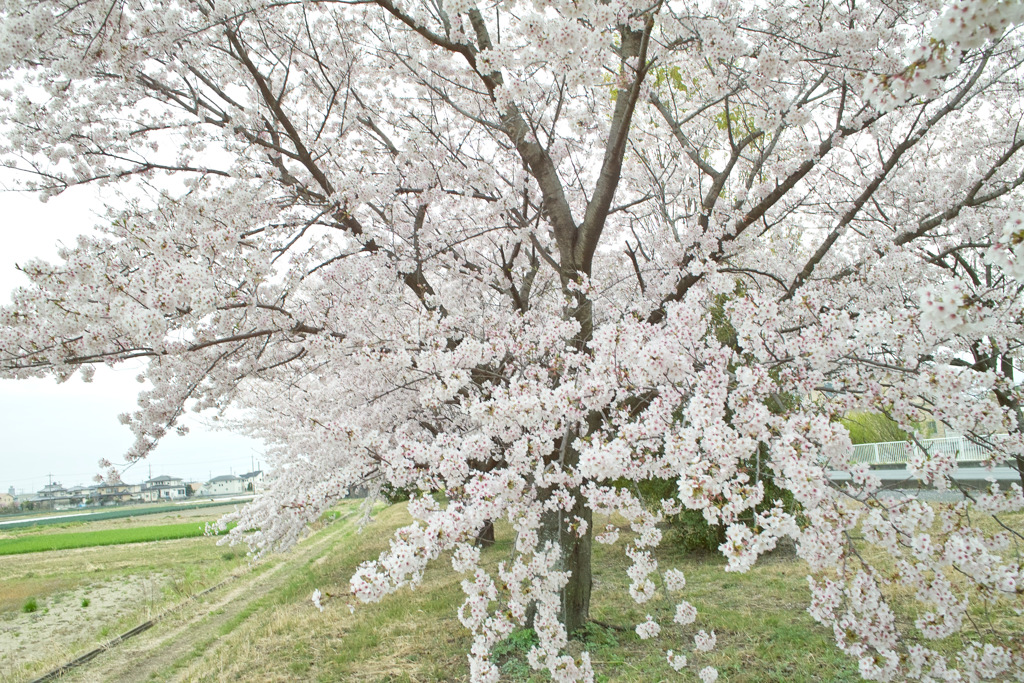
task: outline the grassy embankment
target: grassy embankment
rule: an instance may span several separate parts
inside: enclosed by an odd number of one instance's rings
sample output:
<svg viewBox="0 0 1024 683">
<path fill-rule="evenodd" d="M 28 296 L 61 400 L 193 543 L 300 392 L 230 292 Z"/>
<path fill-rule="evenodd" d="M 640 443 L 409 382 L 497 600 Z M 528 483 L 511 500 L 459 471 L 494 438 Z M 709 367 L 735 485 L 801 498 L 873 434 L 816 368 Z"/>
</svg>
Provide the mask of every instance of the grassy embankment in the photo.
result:
<svg viewBox="0 0 1024 683">
<path fill-rule="evenodd" d="M 780 551 L 763 558 L 751 571 L 741 574 L 726 572 L 721 557 L 685 554 L 672 547 L 671 536 L 656 554 L 662 568 L 678 567 L 687 574 L 685 597 L 699 609 L 697 622 L 684 628 L 672 623 L 676 598 L 659 591 L 654 599 L 641 607 L 628 598 L 628 560 L 620 546 L 595 546 L 592 618 L 614 627 L 591 625 L 580 642 L 571 644 L 571 651 L 589 650 L 601 681 L 654 681 L 695 680 L 698 669 L 711 664 L 719 669 L 722 681 L 858 681 L 857 663 L 836 649 L 831 631 L 816 624 L 808 614 L 807 566 L 791 552 Z M 287 590 L 260 600 L 253 618 L 238 620 L 188 660 L 179 662 L 177 671 L 185 680 L 232 680 L 459 681 L 469 679 L 465 656 L 472 641 L 454 613 L 463 599 L 461 577 L 452 573 L 445 557 L 430 566 L 418 591 L 405 589 L 375 605 L 356 605 L 351 613 L 344 597 L 333 600 L 321 614 L 308 602 L 313 588 L 345 596 L 351 575 L 361 561 L 378 556 L 392 531 L 409 520 L 403 505 L 382 511 L 366 534 L 346 533 L 325 558 L 294 574 Z M 544 681 L 548 676 L 531 671 L 525 657 L 531 643 L 528 632 L 518 632 L 495 652 L 505 680 Z M 996 613 L 974 604 L 970 614 L 1005 633 L 1024 633 L 1024 619 L 1007 610 Z M 494 576 L 498 563 L 512 558 L 512 532 L 499 524 L 497 545 L 483 553 L 483 563 Z M 919 609 L 910 591 L 900 590 L 890 596 L 902 626 L 912 625 Z M 650 613 L 663 625 L 660 638 L 642 641 L 632 629 Z M 705 654 L 692 652 L 692 636 L 701 629 L 717 632 L 717 649 Z M 691 665 L 679 675 L 664 661 L 667 648 L 688 654 Z M 1006 515 L 1003 522 L 1024 529 L 1024 514 Z M 959 644 L 955 637 L 932 645 L 949 651 Z"/>
<path fill-rule="evenodd" d="M 462 598 L 461 576 L 453 574 L 445 557 L 430 566 L 418 591 L 404 590 L 375 605 L 356 605 L 351 613 L 344 596 L 328 601 L 326 611 L 318 612 L 308 600 L 313 588 L 345 596 L 349 578 L 360 563 L 384 550 L 393 531 L 410 520 L 402 504 L 381 511 L 370 527 L 360 532 L 355 523 L 354 504 L 346 504 L 343 519 L 312 534 L 292 555 L 274 556 L 232 584 L 239 593 L 228 603 L 189 607 L 178 645 L 165 640 L 158 661 L 139 644 L 127 643 L 95 660 L 101 671 L 130 672 L 145 662 L 149 679 L 167 680 L 465 681 L 469 676 L 465 657 L 472 640 L 455 615 Z M 619 628 L 592 625 L 572 650 L 589 649 L 601 681 L 696 680 L 695 672 L 708 664 L 718 667 L 723 681 L 858 681 L 856 663 L 835 649 L 831 632 L 815 624 L 807 613 L 806 566 L 791 554 L 777 553 L 765 558 L 747 574 L 726 573 L 720 557 L 684 555 L 667 543 L 657 554 L 662 568 L 679 567 L 688 575 L 685 596 L 700 610 L 697 622 L 685 628 L 673 624 L 674 598 L 659 592 L 651 602 L 639 607 L 628 598 L 628 563 L 621 546 L 595 546 L 593 618 Z M 175 546 L 188 543 L 195 555 L 189 571 L 204 573 L 192 592 L 212 583 L 238 560 L 219 561 L 211 539 L 191 539 L 146 545 L 153 571 L 167 570 L 156 554 L 183 560 Z M 528 632 L 518 632 L 496 652 L 505 680 L 542 681 L 548 677 L 531 671 L 524 657 L 530 645 Z M 119 546 L 0 558 L 0 574 L 6 562 L 61 557 L 71 553 L 92 553 L 89 561 L 105 561 L 108 552 L 128 559 L 139 546 Z M 512 555 L 512 533 L 507 526 L 498 525 L 496 546 L 483 552 L 483 564 L 492 572 Z M 662 637 L 642 642 L 631 629 L 649 613 L 663 624 Z M 692 654 L 692 636 L 700 629 L 717 632 L 718 646 L 712 653 Z M 666 648 L 688 653 L 691 665 L 679 675 L 663 659 Z M 912 595 L 895 595 L 893 603 L 904 622 L 914 620 Z M 999 628 L 1024 632 L 1024 619 L 996 615 Z M 170 638 L 158 629 L 175 627 L 170 622 L 138 638 Z M 98 670 L 84 669 L 71 680 L 89 680 Z M 1024 514 L 1005 520 L 1017 528 L 1024 526 Z"/>
<path fill-rule="evenodd" d="M 402 590 L 378 604 L 356 605 L 351 613 L 344 597 L 330 600 L 321 614 L 308 600 L 313 588 L 344 596 L 357 564 L 385 550 L 390 533 L 409 520 L 402 504 L 383 511 L 363 534 L 349 528 L 337 536 L 330 554 L 294 573 L 286 587 L 251 604 L 249 612 L 224 627 L 216 640 L 201 644 L 164 676 L 187 680 L 438 681 L 468 681 L 467 654 L 472 638 L 458 620 L 455 612 L 463 599 L 460 575 L 453 574 L 445 557 L 430 566 L 419 590 Z M 790 554 L 769 557 L 747 574 L 726 573 L 721 558 L 688 556 L 665 547 L 658 555 L 663 565 L 681 567 L 689 579 L 685 596 L 701 610 L 697 622 L 683 629 L 672 623 L 675 601 L 662 593 L 642 607 L 628 598 L 627 560 L 620 546 L 611 547 L 595 546 L 592 617 L 617 628 L 592 625 L 572 651 L 590 650 L 600 681 L 695 680 L 695 672 L 708 664 L 719 667 L 723 681 L 857 681 L 856 664 L 837 651 L 828 632 L 807 616 L 806 566 Z M 528 632 L 519 632 L 497 651 L 504 680 L 545 681 L 548 676 L 531 671 L 525 657 L 530 645 Z M 691 651 L 692 636 L 700 629 L 715 630 L 719 646 L 713 653 L 691 656 L 691 666 L 680 676 L 665 663 L 664 650 Z M 513 537 L 508 527 L 499 524 L 497 545 L 483 552 L 483 563 L 493 574 L 499 562 L 510 560 Z M 649 612 L 663 624 L 662 637 L 642 642 L 632 630 Z"/>
</svg>

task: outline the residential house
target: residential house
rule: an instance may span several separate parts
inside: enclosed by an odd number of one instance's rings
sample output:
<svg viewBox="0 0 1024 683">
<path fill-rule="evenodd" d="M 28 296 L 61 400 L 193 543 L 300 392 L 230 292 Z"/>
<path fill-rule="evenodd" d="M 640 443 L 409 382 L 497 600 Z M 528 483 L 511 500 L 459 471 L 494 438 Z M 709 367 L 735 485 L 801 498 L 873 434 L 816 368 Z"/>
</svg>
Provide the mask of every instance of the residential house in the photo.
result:
<svg viewBox="0 0 1024 683">
<path fill-rule="evenodd" d="M 260 470 L 251 472 L 240 475 L 243 491 L 247 492 L 256 493 L 262 492 L 264 488 L 264 473 Z"/>
<path fill-rule="evenodd" d="M 99 505 L 112 505 L 142 500 L 141 489 L 141 485 L 137 484 L 127 484 L 119 480 L 101 482 L 96 488 L 96 499 Z"/>
<path fill-rule="evenodd" d="M 243 483 L 240 477 L 233 475 L 222 475 L 213 478 L 206 483 L 202 490 L 202 495 L 207 496 L 213 496 L 239 494 L 243 493 Z"/>
<path fill-rule="evenodd" d="M 15 499 L 14 495 L 9 493 L 0 493 L 0 510 L 10 510 L 16 508 Z"/>
<path fill-rule="evenodd" d="M 87 486 L 78 485 L 67 488 L 67 490 L 72 506 L 82 507 L 95 503 L 96 493 L 96 486 Z"/>
<path fill-rule="evenodd" d="M 163 500 L 177 500 L 186 498 L 187 493 L 187 489 L 183 479 L 164 475 L 148 479 L 142 486 L 141 492 L 143 500 L 149 502 Z"/>
<path fill-rule="evenodd" d="M 30 499 L 33 508 L 40 509 L 66 509 L 71 507 L 71 499 L 66 489 L 59 483 L 50 483 L 39 490 L 35 496 Z"/>
</svg>

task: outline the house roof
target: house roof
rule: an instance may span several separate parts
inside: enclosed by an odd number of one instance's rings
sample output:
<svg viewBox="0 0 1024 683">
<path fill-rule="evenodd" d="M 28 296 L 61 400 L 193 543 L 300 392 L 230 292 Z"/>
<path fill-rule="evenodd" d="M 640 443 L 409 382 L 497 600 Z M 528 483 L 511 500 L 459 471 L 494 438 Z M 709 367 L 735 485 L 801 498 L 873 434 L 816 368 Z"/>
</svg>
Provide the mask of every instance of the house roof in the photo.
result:
<svg viewBox="0 0 1024 683">
<path fill-rule="evenodd" d="M 233 475 L 221 475 L 211 479 L 209 483 L 232 481 L 241 479 Z"/>
<path fill-rule="evenodd" d="M 241 479 L 247 479 L 252 478 L 258 476 L 262 474 L 262 470 L 257 470 L 255 471 L 239 475 Z"/>
</svg>

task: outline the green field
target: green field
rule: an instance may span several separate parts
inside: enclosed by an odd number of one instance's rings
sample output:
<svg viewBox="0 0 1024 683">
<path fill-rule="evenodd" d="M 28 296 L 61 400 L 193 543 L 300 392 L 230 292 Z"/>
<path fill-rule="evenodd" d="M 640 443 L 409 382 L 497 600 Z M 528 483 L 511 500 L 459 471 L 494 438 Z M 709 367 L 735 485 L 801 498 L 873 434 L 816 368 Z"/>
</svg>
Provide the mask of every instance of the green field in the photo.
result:
<svg viewBox="0 0 1024 683">
<path fill-rule="evenodd" d="M 206 523 L 185 523 L 178 524 L 103 530 L 23 536 L 18 538 L 0 539 L 0 556 L 37 552 L 63 550 L 100 546 L 116 545 L 197 537 L 206 534 Z"/>
</svg>

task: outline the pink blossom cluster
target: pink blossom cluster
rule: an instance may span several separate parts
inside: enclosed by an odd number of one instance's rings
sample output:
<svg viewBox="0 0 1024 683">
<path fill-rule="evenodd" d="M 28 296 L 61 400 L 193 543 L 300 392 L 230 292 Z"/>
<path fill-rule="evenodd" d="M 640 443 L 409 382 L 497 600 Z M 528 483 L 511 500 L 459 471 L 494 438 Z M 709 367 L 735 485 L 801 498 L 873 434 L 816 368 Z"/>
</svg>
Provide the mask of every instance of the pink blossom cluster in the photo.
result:
<svg viewBox="0 0 1024 683">
<path fill-rule="evenodd" d="M 590 600 L 591 540 L 625 556 L 626 594 L 643 618 L 625 628 L 666 653 L 666 672 L 716 681 L 709 657 L 724 629 L 688 599 L 686 576 L 660 553 L 674 517 L 687 510 L 721 531 L 728 571 L 748 572 L 764 554 L 790 546 L 809 570 L 808 610 L 869 680 L 1008 680 L 1024 676 L 1021 484 L 1004 480 L 973 490 L 962 483 L 964 453 L 925 445 L 932 430 L 961 435 L 986 476 L 1024 469 L 1024 391 L 1020 383 L 1024 269 L 1021 3 L 1014 1 L 787 3 L 513 0 L 485 6 L 463 1 L 374 0 L 365 3 L 187 2 L 143 0 L 115 6 L 57 0 L 7 0 L 0 9 L 0 158 L 44 198 L 90 184 L 123 192 L 92 232 L 62 248 L 55 263 L 21 263 L 26 281 L 0 309 L 0 375 L 102 378 L 95 366 L 142 361 L 138 410 L 121 418 L 137 438 L 126 459 L 143 458 L 193 410 L 265 441 L 272 469 L 267 492 L 221 522 L 258 557 L 297 544 L 323 512 L 350 495 L 366 493 L 365 522 L 379 498 L 403 493 L 411 519 L 342 586 L 322 586 L 310 598 L 317 611 L 381 600 L 420 584 L 430 563 L 443 563 L 461 577 L 460 623 L 473 635 L 467 666 L 474 682 L 499 679 L 493 648 L 517 628 L 531 626 L 538 636 L 527 663 L 560 681 L 594 680 L 600 665 L 569 644 Z M 898 493 L 856 453 L 847 423 L 868 413 L 900 430 Z M 499 562 L 483 544 L 494 525 L 510 549 Z"/>
</svg>

